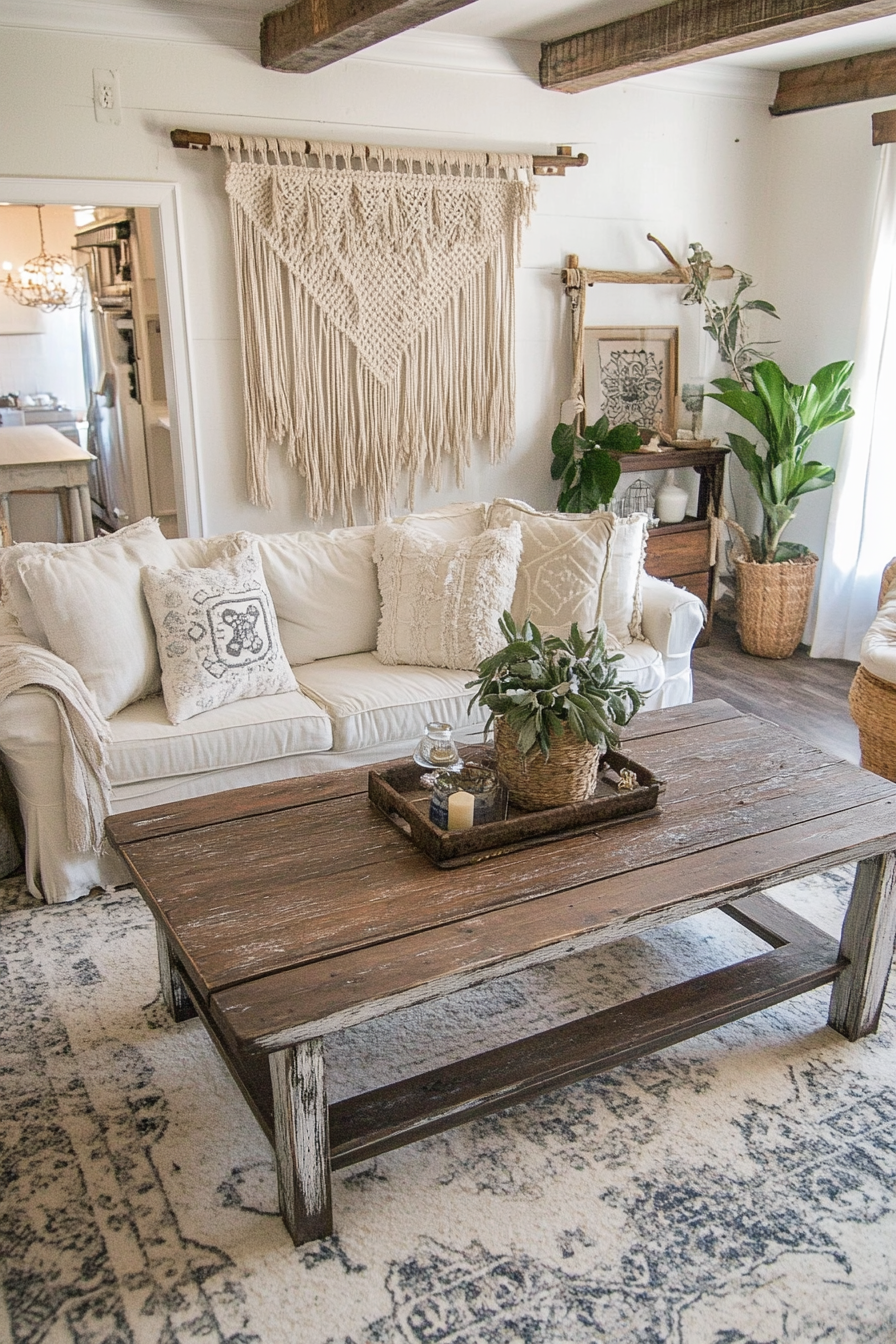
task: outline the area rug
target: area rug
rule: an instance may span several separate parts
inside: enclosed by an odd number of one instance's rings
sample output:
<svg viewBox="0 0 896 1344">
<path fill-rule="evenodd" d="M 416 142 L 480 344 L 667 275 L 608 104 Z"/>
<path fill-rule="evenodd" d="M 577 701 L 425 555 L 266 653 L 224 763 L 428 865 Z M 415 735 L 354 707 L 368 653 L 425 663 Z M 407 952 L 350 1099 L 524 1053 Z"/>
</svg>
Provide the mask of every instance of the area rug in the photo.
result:
<svg viewBox="0 0 896 1344">
<path fill-rule="evenodd" d="M 879 1035 L 852 1046 L 826 1027 L 827 991 L 820 990 L 632 1065 L 334 1175 L 336 1237 L 296 1250 L 278 1219 L 272 1153 L 197 1020 L 174 1026 L 159 1001 L 152 922 L 137 895 L 128 890 L 65 907 L 37 908 L 12 879 L 0 921 L 2 1062 L 0 1271 L 3 1287 L 0 1339 L 24 1344 L 461 1344 L 654 1344 L 774 1344 L 797 1341 L 893 1341 L 896 1337 L 896 1017 L 890 1009 Z M 348 1032 L 330 1044 L 331 1091 L 335 1098 L 469 1053 L 725 963 L 762 946 L 720 914 L 712 913 L 596 953 L 570 959 Z M 850 886 L 849 870 L 777 889 L 788 904 L 835 932 Z"/>
</svg>

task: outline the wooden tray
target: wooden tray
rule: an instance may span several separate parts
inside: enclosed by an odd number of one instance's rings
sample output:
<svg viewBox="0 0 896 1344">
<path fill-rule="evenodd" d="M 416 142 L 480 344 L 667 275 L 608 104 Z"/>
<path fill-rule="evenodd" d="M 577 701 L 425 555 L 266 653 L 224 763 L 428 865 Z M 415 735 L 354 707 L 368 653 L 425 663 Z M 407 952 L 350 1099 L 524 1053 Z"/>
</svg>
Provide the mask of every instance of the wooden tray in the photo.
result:
<svg viewBox="0 0 896 1344">
<path fill-rule="evenodd" d="M 511 805 L 505 820 L 478 825 L 464 831 L 448 832 L 429 820 L 430 791 L 420 784 L 421 767 L 412 761 L 381 771 L 369 771 L 368 794 L 372 803 L 440 868 L 458 867 L 506 853 L 596 829 L 603 825 L 658 811 L 657 802 L 666 785 L 645 768 L 619 751 L 606 751 L 595 794 L 585 801 L 534 812 L 520 810 Z M 494 747 L 482 746 L 462 749 L 465 762 L 494 767 Z M 617 793 L 618 772 L 627 767 L 637 776 L 638 786 L 632 791 Z"/>
</svg>

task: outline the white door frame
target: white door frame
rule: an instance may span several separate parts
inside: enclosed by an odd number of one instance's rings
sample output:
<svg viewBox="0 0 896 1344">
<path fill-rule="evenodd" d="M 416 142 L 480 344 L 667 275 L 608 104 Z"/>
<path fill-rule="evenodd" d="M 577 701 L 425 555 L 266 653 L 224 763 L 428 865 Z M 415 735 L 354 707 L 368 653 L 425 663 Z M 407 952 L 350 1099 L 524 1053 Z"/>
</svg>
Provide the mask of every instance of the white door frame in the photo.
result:
<svg viewBox="0 0 896 1344">
<path fill-rule="evenodd" d="M 124 207 L 149 207 L 158 210 L 158 269 L 160 313 L 163 331 L 165 370 L 170 392 L 169 409 L 176 496 L 180 531 L 189 536 L 204 536 L 204 511 L 196 441 L 194 403 L 182 266 L 182 221 L 178 183 L 31 177 L 0 177 L 0 199 L 9 204 L 49 204 Z"/>
</svg>

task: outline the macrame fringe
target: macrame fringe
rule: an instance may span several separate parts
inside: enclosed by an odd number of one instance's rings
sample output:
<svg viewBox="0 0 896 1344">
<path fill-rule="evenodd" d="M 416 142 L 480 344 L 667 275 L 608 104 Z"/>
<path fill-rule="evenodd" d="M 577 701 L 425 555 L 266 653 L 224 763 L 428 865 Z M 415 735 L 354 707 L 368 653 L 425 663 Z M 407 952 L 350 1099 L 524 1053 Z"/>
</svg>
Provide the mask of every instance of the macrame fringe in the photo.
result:
<svg viewBox="0 0 896 1344">
<path fill-rule="evenodd" d="M 246 406 L 248 494 L 254 503 L 272 506 L 266 459 L 270 443 L 281 443 L 306 481 L 307 511 L 313 519 L 340 511 L 351 524 L 356 491 L 374 518 L 386 517 L 406 472 L 411 506 L 418 477 L 440 489 L 444 459 L 451 463 L 459 486 L 470 463 L 472 439 L 488 440 L 492 463 L 504 458 L 515 434 L 514 266 L 532 203 L 533 182 L 519 181 L 519 168 L 531 170 L 531 158 L 335 145 L 216 136 L 239 169 L 230 196 L 238 281 Z M 502 196 L 499 211 L 486 211 L 479 185 L 464 207 L 471 217 L 470 235 L 481 229 L 482 256 L 454 258 L 457 281 L 431 313 L 394 313 L 396 294 L 382 295 L 383 340 L 366 346 L 346 316 L 351 289 L 344 284 L 329 312 L 321 300 L 319 276 L 303 272 L 303 249 L 325 249 L 333 267 L 382 240 L 416 276 L 442 260 L 430 239 L 442 242 L 456 225 L 457 192 L 448 200 L 437 186 L 445 178 L 493 183 Z M 315 196 L 313 179 L 294 170 L 307 167 L 312 157 L 323 178 L 356 160 L 383 181 L 374 218 L 351 199 L 339 219 L 339 236 L 334 238 L 332 197 Z M 425 227 L 420 228 L 419 172 L 435 185 L 426 200 Z M 413 334 L 400 349 L 384 326 L 391 318 Z M 266 181 L 247 182 L 241 165 L 259 162 Z M 273 158 L 291 175 L 279 184 Z M 402 190 L 414 178 L 413 192 Z"/>
</svg>

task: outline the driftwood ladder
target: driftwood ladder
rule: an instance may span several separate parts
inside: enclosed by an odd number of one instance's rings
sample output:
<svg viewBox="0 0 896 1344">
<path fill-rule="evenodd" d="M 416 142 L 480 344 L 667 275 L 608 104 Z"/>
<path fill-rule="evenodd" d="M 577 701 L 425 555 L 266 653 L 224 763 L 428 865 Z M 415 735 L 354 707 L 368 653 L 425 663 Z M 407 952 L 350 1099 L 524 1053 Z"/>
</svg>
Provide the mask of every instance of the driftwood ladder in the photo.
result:
<svg viewBox="0 0 896 1344">
<path fill-rule="evenodd" d="M 714 701 L 644 715 L 629 728 L 626 744 L 667 786 L 663 812 L 454 870 L 438 870 L 368 803 L 366 768 L 265 785 L 109 818 L 108 832 L 157 920 L 162 993 L 175 1021 L 198 1013 L 275 1149 L 281 1213 L 297 1245 L 333 1231 L 330 1172 L 642 1056 L 831 982 L 829 1025 L 852 1041 L 877 1029 L 896 937 L 896 785 L 832 758 L 774 726 Z M 768 950 L 737 963 L 459 1062 L 327 1106 L 323 1038 L 365 1020 L 712 909 L 719 909 L 767 943 Z M 764 888 L 850 862 L 858 865 L 840 941 L 763 894 Z"/>
</svg>

